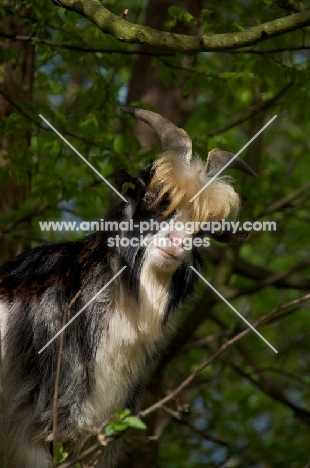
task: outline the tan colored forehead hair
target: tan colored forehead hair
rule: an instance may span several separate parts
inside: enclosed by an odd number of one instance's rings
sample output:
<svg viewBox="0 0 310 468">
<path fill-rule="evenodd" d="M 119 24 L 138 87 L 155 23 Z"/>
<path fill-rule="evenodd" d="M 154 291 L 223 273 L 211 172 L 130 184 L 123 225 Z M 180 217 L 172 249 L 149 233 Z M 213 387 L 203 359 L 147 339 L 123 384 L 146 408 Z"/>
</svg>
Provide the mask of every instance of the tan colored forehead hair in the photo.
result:
<svg viewBox="0 0 310 468">
<path fill-rule="evenodd" d="M 227 182 L 227 178 L 218 178 L 211 182 L 193 202 L 190 202 L 191 198 L 211 179 L 205 173 L 204 163 L 198 158 L 193 159 L 187 167 L 172 151 L 166 151 L 154 164 L 154 174 L 150 184 L 150 190 L 157 194 L 156 198 L 154 202 L 154 206 L 158 204 L 167 196 L 169 203 L 165 210 L 164 215 L 168 216 L 176 210 L 186 211 L 191 221 L 203 222 L 204 221 L 216 221 L 227 218 L 230 215 L 235 216 L 238 211 L 240 202 L 239 197 L 232 186 Z"/>
</svg>

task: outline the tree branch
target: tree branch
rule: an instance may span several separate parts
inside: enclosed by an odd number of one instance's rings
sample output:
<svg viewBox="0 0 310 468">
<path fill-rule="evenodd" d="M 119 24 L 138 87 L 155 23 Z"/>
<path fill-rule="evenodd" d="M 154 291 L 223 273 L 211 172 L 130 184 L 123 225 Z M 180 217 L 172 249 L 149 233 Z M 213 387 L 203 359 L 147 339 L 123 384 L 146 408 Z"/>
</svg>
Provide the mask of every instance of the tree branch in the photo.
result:
<svg viewBox="0 0 310 468">
<path fill-rule="evenodd" d="M 256 281 L 263 281 L 267 278 L 274 277 L 275 273 L 273 271 L 263 267 L 250 263 L 242 258 L 239 258 L 235 266 L 235 273 L 245 276 Z M 287 276 L 283 277 L 282 276 L 277 278 L 273 281 L 273 285 L 282 288 L 290 288 L 302 290 L 308 290 L 310 287 L 310 278 L 305 277 L 292 272 L 290 272 Z M 221 260 L 222 253 L 222 249 L 218 248 L 213 245 L 208 248 L 208 253 L 211 260 L 217 263 Z"/>
<path fill-rule="evenodd" d="M 306 200 L 310 195 L 310 183 L 308 183 L 303 186 L 295 191 L 284 197 L 279 200 L 277 200 L 272 203 L 261 212 L 257 217 L 257 219 L 268 214 L 283 210 L 284 209 L 290 207 L 294 207 L 298 206 L 299 202 L 297 199 L 306 192 Z M 302 199 L 302 203 L 304 203 L 304 199 Z"/>
<path fill-rule="evenodd" d="M 159 409 L 165 408 L 165 404 L 169 401 L 176 398 L 195 378 L 201 371 L 207 367 L 230 346 L 252 331 L 250 328 L 247 328 L 222 345 L 215 353 L 193 372 L 173 391 L 168 394 L 168 395 L 144 410 L 139 412 L 137 416 L 142 418 Z M 104 445 L 98 441 L 93 445 L 73 459 L 59 465 L 59 468 L 69 468 L 86 456 L 92 455 L 98 451 L 100 451 L 113 440 L 114 440 L 115 436 L 109 437 L 104 436 Z M 277 307 L 263 317 L 257 320 L 253 325 L 256 329 L 260 325 L 269 321 L 279 312 L 302 303 L 310 299 L 310 294 L 304 296 L 281 305 Z M 106 425 L 108 421 L 106 421 L 97 429 L 96 434 L 98 435 Z M 216 443 L 220 443 L 219 438 Z"/>
<path fill-rule="evenodd" d="M 57 5 L 70 10 L 74 11 L 87 18 L 97 26 L 103 32 L 111 35 L 119 41 L 142 45 L 147 45 L 158 48 L 183 53 L 195 53 L 205 51 L 224 51 L 237 49 L 259 43 L 269 39 L 310 25 L 310 9 L 252 27 L 244 31 L 221 34 L 209 34 L 198 36 L 192 36 L 157 30 L 144 26 L 131 23 L 110 12 L 108 9 L 103 6 L 99 0 L 53 0 Z"/>
<path fill-rule="evenodd" d="M 293 411 L 295 417 L 310 426 L 310 412 L 305 408 L 295 405 L 293 402 L 286 398 L 281 389 L 270 383 L 261 372 L 258 378 L 254 378 L 250 373 L 245 371 L 239 366 L 234 363 L 231 358 L 227 358 L 221 357 L 220 359 L 227 364 L 233 369 L 240 375 L 244 378 L 251 382 L 254 386 L 258 388 L 267 395 L 274 400 L 278 402 Z M 253 371 L 257 373 L 253 367 Z"/>
<path fill-rule="evenodd" d="M 286 270 L 276 273 L 272 273 L 268 276 L 263 279 L 256 281 L 254 285 L 245 288 L 240 290 L 237 290 L 226 296 L 227 298 L 231 299 L 255 292 L 260 290 L 267 286 L 276 285 L 282 280 L 284 280 L 292 275 L 296 271 L 306 268 L 310 265 L 310 259 L 306 259 L 301 261 L 292 267 L 291 267 Z M 309 281 L 309 278 L 304 277 L 304 279 Z"/>
<path fill-rule="evenodd" d="M 1 32 L 0 34 L 0 38 L 4 38 L 16 41 L 36 43 L 46 45 L 57 48 L 79 52 L 88 53 L 106 53 L 111 54 L 134 55 L 139 55 L 158 56 L 158 53 L 150 51 L 137 49 L 137 50 L 116 49 L 108 48 L 102 48 L 84 47 L 80 45 L 62 43 L 51 40 L 33 36 L 28 36 L 14 35 Z M 176 53 L 166 52 L 161 52 L 161 55 L 168 56 L 174 56 Z"/>
<path fill-rule="evenodd" d="M 273 106 L 286 92 L 286 91 L 290 89 L 295 82 L 291 81 L 286 85 L 276 94 L 271 98 L 261 102 L 257 104 L 252 104 L 246 108 L 240 111 L 229 119 L 225 124 L 217 128 L 211 130 L 201 135 L 203 137 L 211 138 L 215 136 L 223 133 L 230 129 L 240 125 L 245 122 L 253 118 L 254 115 Z"/>
<path fill-rule="evenodd" d="M 223 446 L 231 450 L 231 446 L 229 442 L 214 436 L 210 434 L 208 430 L 200 430 L 198 429 L 192 424 L 187 420 L 182 417 L 182 414 L 178 414 L 178 413 L 170 409 L 169 407 L 163 406 L 162 409 L 166 412 L 171 415 L 174 420 L 183 425 L 187 427 L 193 432 L 202 438 L 206 440 L 210 441 L 215 444 Z"/>
<path fill-rule="evenodd" d="M 26 36 L 9 34 L 2 32 L 0 34 L 0 38 L 4 38 L 16 41 L 36 43 L 46 45 L 57 48 L 79 52 L 88 53 L 106 53 L 110 54 L 133 55 L 160 56 L 175 56 L 177 52 L 169 52 L 161 51 L 160 54 L 150 50 L 134 49 L 136 50 L 120 49 L 87 47 L 76 44 L 68 44 L 55 41 L 34 36 Z M 310 50 L 310 45 L 302 45 L 298 46 L 292 46 L 270 49 L 259 49 L 237 50 L 231 50 L 232 53 L 238 54 L 255 54 L 259 55 L 270 54 L 285 52 L 290 52 L 306 50 Z"/>
<path fill-rule="evenodd" d="M 256 49 L 240 50 L 232 51 L 233 53 L 238 54 L 259 54 L 257 55 L 271 54 L 285 52 L 306 50 L 310 50 L 310 46 L 304 45 L 300 45 L 302 46 L 297 46 L 285 47 L 270 49 Z"/>
<path fill-rule="evenodd" d="M 29 114 L 27 113 L 15 102 L 0 88 L 0 95 L 2 95 L 20 114 L 39 128 L 45 130 L 49 132 L 53 132 L 48 126 L 44 125 L 35 119 Z M 85 143 L 90 144 L 95 146 L 99 146 L 98 144 L 83 137 L 62 129 L 62 134 L 64 135 L 68 135 L 77 139 L 78 140 L 82 141 Z"/>
<path fill-rule="evenodd" d="M 174 390 L 168 394 L 168 395 L 149 407 L 144 410 L 139 412 L 138 416 L 143 418 L 154 411 L 159 409 L 169 401 L 173 399 L 178 395 L 183 392 L 194 379 L 200 373 L 207 367 L 216 359 L 229 347 L 240 340 L 244 336 L 252 331 L 249 327 L 235 336 L 225 343 L 209 358 L 202 364 L 193 372 Z M 281 305 L 277 307 L 267 314 L 256 321 L 253 325 L 256 328 L 261 325 L 267 322 L 279 312 L 288 308 L 293 307 L 306 301 L 310 300 L 310 294 L 301 297 L 293 300 L 287 303 Z"/>
</svg>

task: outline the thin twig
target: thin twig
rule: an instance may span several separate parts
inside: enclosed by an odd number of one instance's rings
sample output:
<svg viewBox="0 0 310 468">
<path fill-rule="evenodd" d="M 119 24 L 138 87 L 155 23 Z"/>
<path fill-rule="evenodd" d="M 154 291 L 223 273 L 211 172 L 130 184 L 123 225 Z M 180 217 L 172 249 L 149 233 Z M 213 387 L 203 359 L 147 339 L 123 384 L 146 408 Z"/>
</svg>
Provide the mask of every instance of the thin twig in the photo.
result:
<svg viewBox="0 0 310 468">
<path fill-rule="evenodd" d="M 175 65 L 164 59 L 159 55 L 157 58 L 162 63 L 166 66 L 175 70 L 179 70 L 183 72 L 185 72 L 191 75 L 200 76 L 213 78 L 218 80 L 222 80 L 227 82 L 227 78 L 222 78 L 220 74 L 218 73 L 212 73 L 204 71 L 200 71 L 194 68 L 188 68 L 181 66 Z"/>
<path fill-rule="evenodd" d="M 106 437 L 104 434 L 103 440 L 105 441 L 101 442 L 99 441 L 100 437 L 99 431 L 98 429 L 97 440 L 97 441 L 91 446 L 86 449 L 75 457 L 65 462 L 58 465 L 58 468 L 68 468 L 74 466 L 83 460 L 88 457 L 94 456 L 98 454 L 110 443 L 121 436 L 117 435 Z M 126 432 L 125 430 L 123 433 Z"/>
<path fill-rule="evenodd" d="M 168 395 L 146 409 L 138 413 L 138 417 L 144 417 L 151 413 L 160 408 L 169 401 L 173 399 L 185 389 L 194 379 L 199 373 L 207 367 L 220 355 L 229 347 L 236 342 L 249 333 L 252 329 L 248 328 L 241 332 L 224 344 L 207 360 L 201 365 L 191 374 L 173 391 L 168 394 Z M 256 328 L 267 321 L 272 317 L 278 312 L 306 301 L 310 299 L 310 293 L 302 297 L 281 305 L 277 307 L 263 317 L 256 321 L 253 325 Z"/>
<path fill-rule="evenodd" d="M 59 43 L 59 42 L 32 36 L 12 35 L 13 34 L 0 33 L 0 37 L 10 39 L 15 41 L 28 42 L 47 45 L 52 47 L 79 52 L 88 53 L 105 53 L 110 54 L 133 55 L 162 56 L 174 56 L 177 54 L 173 52 L 167 52 L 163 51 L 159 52 L 161 53 L 144 50 L 129 50 L 102 48 L 83 47 L 79 45 Z"/>
<path fill-rule="evenodd" d="M 258 219 L 263 216 L 267 214 L 274 213 L 275 211 L 279 211 L 289 207 L 295 207 L 296 205 L 296 199 L 302 195 L 305 193 L 303 192 L 309 192 L 309 197 L 310 195 L 310 183 L 306 183 L 305 185 L 293 192 L 280 199 L 273 202 L 267 207 L 257 216 L 255 217 Z"/>
<path fill-rule="evenodd" d="M 198 374 L 210 364 L 229 347 L 251 331 L 251 329 L 246 329 L 231 339 L 226 343 L 206 361 L 194 372 L 186 379 L 171 393 L 153 405 L 137 414 L 138 417 L 144 417 L 153 412 L 164 407 L 165 403 L 173 399 L 185 389 Z M 269 313 L 255 322 L 253 326 L 257 327 L 266 322 L 280 311 L 296 305 L 310 299 L 310 293 L 302 297 L 281 305 L 274 309 Z M 98 441 L 93 445 L 73 459 L 63 463 L 58 468 L 68 468 L 81 461 L 86 456 L 92 455 L 98 451 L 103 449 L 103 444 Z M 117 437 L 108 437 L 104 439 L 104 446 L 106 446 L 113 441 Z M 217 443 L 221 443 L 218 439 Z"/>
<path fill-rule="evenodd" d="M 201 437 L 214 443 L 228 448 L 229 449 L 231 448 L 228 442 L 211 435 L 206 431 L 202 431 L 197 429 L 194 425 L 184 419 L 181 414 L 178 413 L 170 408 L 166 406 L 163 406 L 162 409 L 169 414 L 179 423 L 187 427 L 193 432 Z"/>
<path fill-rule="evenodd" d="M 268 269 L 246 261 L 246 260 L 240 257 L 234 268 L 234 272 L 242 276 L 245 276 L 255 281 L 261 281 L 268 277 L 274 276 L 275 272 Z M 306 291 L 310 289 L 310 280 L 308 277 L 300 275 L 294 273 L 289 275 L 283 279 L 278 280 L 274 282 L 274 285 L 280 288 L 291 288 Z M 222 250 L 219 248 L 213 245 L 208 248 L 208 253 L 209 259 L 211 259 L 213 263 L 218 264 L 220 261 L 222 254 Z M 235 294 L 231 294 L 228 298 L 232 298 L 239 297 L 240 293 Z"/>
<path fill-rule="evenodd" d="M 282 47 L 283 48 L 268 49 L 264 50 L 260 49 L 237 50 L 233 50 L 229 51 L 230 53 L 237 54 L 256 54 L 260 55 L 277 53 L 282 52 L 291 51 L 310 50 L 310 46 L 304 45 L 300 45 L 302 46 Z"/>
<path fill-rule="evenodd" d="M 1 333 L 2 331 L 0 326 L 0 467 L 5 466 L 6 452 L 6 442 L 4 426 L 4 406 L 3 395 L 2 374 L 2 338 Z"/>
<path fill-rule="evenodd" d="M 201 137 L 206 137 L 210 138 L 220 134 L 245 122 L 249 120 L 260 111 L 265 110 L 272 106 L 295 82 L 291 81 L 285 86 L 273 97 L 262 102 L 257 105 L 253 105 L 245 110 L 250 112 L 236 119 L 236 116 L 234 116 L 225 124 L 217 128 L 211 130 L 198 136 Z M 239 111 L 236 115 L 240 115 Z"/>
<path fill-rule="evenodd" d="M 0 88 L 0 94 L 23 116 L 31 122 L 33 123 L 41 129 L 48 131 L 52 131 L 49 127 L 42 125 L 42 124 L 27 113 L 17 104 Z M 91 144 L 95 146 L 99 146 L 100 145 L 96 143 L 85 138 L 81 136 L 76 135 L 68 131 L 62 129 L 62 133 L 73 137 L 88 144 Z"/>
<path fill-rule="evenodd" d="M 295 272 L 307 268 L 310 264 L 310 259 L 306 259 L 301 261 L 297 264 L 291 267 L 286 270 L 279 272 L 273 273 L 263 279 L 256 281 L 254 285 L 239 290 L 235 290 L 229 293 L 226 297 L 232 299 L 252 293 L 258 291 L 264 287 L 274 285 L 280 281 L 285 279 L 291 275 Z"/>
<path fill-rule="evenodd" d="M 126 19 L 126 17 L 129 11 L 129 9 L 125 9 L 121 15 L 120 14 L 120 18 L 125 19 Z"/>
</svg>

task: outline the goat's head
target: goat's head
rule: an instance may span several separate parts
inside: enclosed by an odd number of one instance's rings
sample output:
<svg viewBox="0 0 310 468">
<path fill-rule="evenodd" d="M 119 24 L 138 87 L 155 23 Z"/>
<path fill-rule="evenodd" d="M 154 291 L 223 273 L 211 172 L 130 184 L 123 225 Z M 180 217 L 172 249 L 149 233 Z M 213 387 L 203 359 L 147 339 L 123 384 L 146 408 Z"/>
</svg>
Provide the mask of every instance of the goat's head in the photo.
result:
<svg viewBox="0 0 310 468">
<path fill-rule="evenodd" d="M 191 254 L 188 244 L 189 239 L 200 235 L 199 228 L 191 228 L 207 221 L 212 222 L 221 220 L 237 214 L 239 207 L 239 197 L 230 183 L 230 178 L 218 176 L 192 201 L 190 200 L 230 161 L 229 168 L 238 169 L 250 175 L 256 175 L 245 162 L 231 153 L 217 149 L 210 150 L 206 163 L 196 157 L 192 158 L 192 142 L 185 130 L 177 127 L 165 118 L 154 112 L 137 108 L 123 107 L 122 110 L 149 124 L 156 132 L 162 144 L 163 151 L 153 164 L 140 173 L 140 177 L 134 178 L 126 171 L 121 169 L 115 173 L 116 185 L 120 190 L 126 188 L 125 195 L 130 203 L 123 205 L 123 216 L 134 219 L 134 223 L 150 223 L 150 229 L 144 231 L 149 241 L 143 252 L 148 252 L 148 257 L 153 267 L 170 272 L 175 270 L 184 260 L 189 259 Z M 245 235 L 238 233 L 235 237 L 230 234 L 222 236 L 222 241 L 235 242 L 243 239 Z M 151 220 L 161 223 L 166 221 L 166 227 L 159 230 L 152 226 Z M 174 229 L 174 223 L 178 221 L 179 229 Z M 166 244 L 157 241 L 163 238 L 167 240 Z M 185 229 L 190 223 L 191 229 Z M 137 231 L 130 234 L 136 235 Z"/>
</svg>

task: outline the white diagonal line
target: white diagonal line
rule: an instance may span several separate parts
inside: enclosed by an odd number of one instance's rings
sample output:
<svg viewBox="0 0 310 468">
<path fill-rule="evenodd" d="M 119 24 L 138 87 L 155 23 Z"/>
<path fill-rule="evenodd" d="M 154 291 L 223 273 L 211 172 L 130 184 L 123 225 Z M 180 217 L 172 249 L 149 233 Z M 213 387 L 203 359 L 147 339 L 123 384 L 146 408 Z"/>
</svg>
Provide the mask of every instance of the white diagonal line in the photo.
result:
<svg viewBox="0 0 310 468">
<path fill-rule="evenodd" d="M 200 195 L 200 194 L 208 185 L 212 183 L 213 180 L 219 176 L 231 163 L 235 158 L 237 158 L 240 153 L 249 146 L 254 139 L 268 127 L 277 116 L 276 114 L 272 119 L 270 119 L 268 123 L 258 132 L 253 136 L 251 140 L 249 140 L 235 156 L 225 165 L 218 171 L 218 173 L 213 176 L 197 193 L 193 196 L 189 202 L 193 202 L 193 201 L 196 197 Z"/>
<path fill-rule="evenodd" d="M 71 324 L 77 317 L 77 316 L 87 308 L 89 304 L 91 304 L 96 298 L 99 295 L 113 282 L 116 277 L 120 275 L 125 268 L 128 266 L 124 266 L 111 280 L 109 280 L 107 284 L 102 288 L 76 313 L 76 315 L 69 320 L 64 327 L 61 328 L 54 336 L 38 353 L 39 354 L 45 349 L 49 346 L 49 344 L 53 341 L 61 334 L 63 330 Z"/>
<path fill-rule="evenodd" d="M 251 323 L 246 320 L 226 299 L 213 287 L 213 285 L 208 282 L 193 266 L 189 266 L 209 287 L 227 304 L 244 322 L 262 339 L 275 353 L 279 353 L 278 352 L 261 334 L 257 331 L 255 327 L 253 327 Z"/>
<path fill-rule="evenodd" d="M 126 203 L 128 202 L 124 196 L 108 181 L 105 177 L 90 164 L 85 157 L 80 154 L 78 150 L 62 135 L 61 135 L 59 131 L 54 127 L 40 114 L 39 115 L 50 128 L 68 145 L 85 163 L 103 180 L 114 192 L 118 194 L 119 197 L 123 199 Z"/>
</svg>

